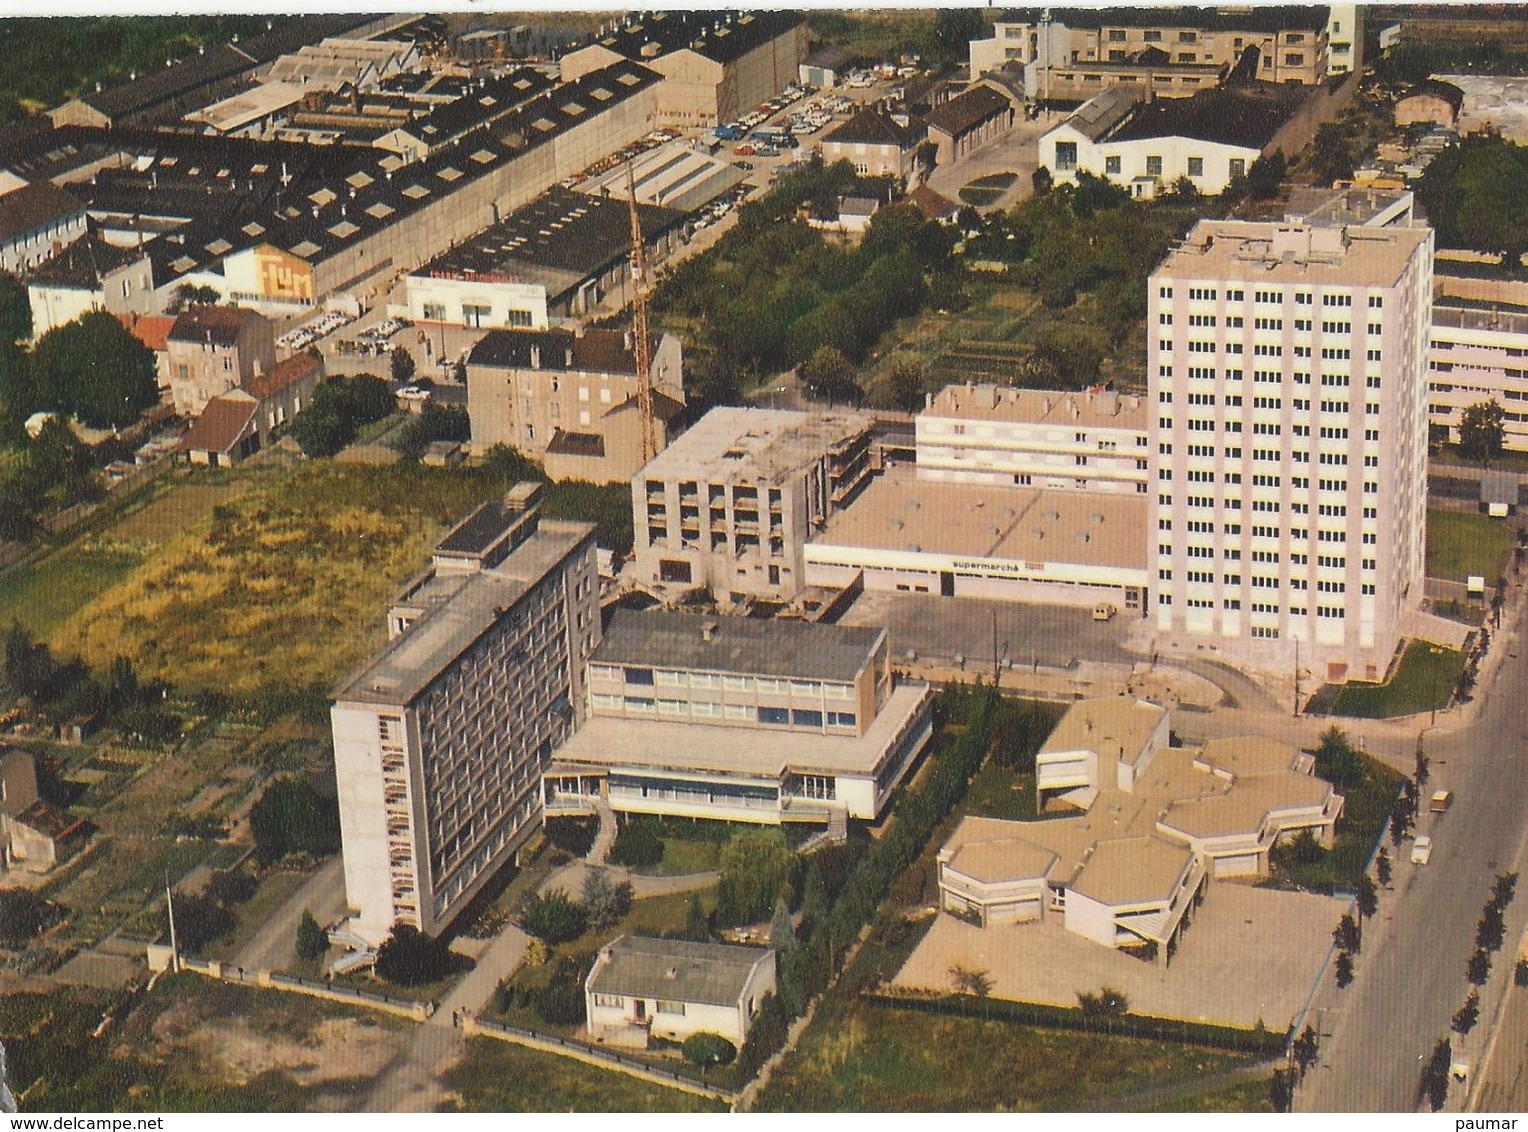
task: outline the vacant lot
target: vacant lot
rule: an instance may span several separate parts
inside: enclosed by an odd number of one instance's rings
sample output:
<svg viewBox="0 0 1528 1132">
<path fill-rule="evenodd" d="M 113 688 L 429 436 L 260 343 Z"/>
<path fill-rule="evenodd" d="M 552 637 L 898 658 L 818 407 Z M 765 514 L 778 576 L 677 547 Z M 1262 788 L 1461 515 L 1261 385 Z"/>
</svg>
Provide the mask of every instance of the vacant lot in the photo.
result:
<svg viewBox="0 0 1528 1132">
<path fill-rule="evenodd" d="M 182 689 L 247 693 L 268 686 L 303 687 L 328 684 L 356 665 L 383 639 L 383 604 L 400 583 L 421 567 L 426 547 L 452 521 L 489 494 L 488 482 L 443 470 L 326 464 L 308 466 L 210 507 L 160 547 L 154 557 L 62 622 L 50 637 L 61 651 L 80 654 L 94 667 L 126 654 L 144 676 L 166 679 Z M 126 520 L 135 527 L 156 526 L 161 519 L 150 510 Z M 172 507 L 173 494 L 154 507 Z M 194 498 L 205 508 L 207 494 Z"/>
<path fill-rule="evenodd" d="M 1137 1039 L 1040 1029 L 997 1020 L 939 1015 L 860 1001 L 844 1013 L 829 1010 L 818 1016 L 796 1049 L 775 1072 L 756 1107 L 762 1111 L 916 1111 L 921 1112 L 1072 1111 L 1088 1107 L 1126 1108 L 1132 1093 L 1246 1064 L 1248 1056 Z"/>
<path fill-rule="evenodd" d="M 447 1111 L 486 1112 L 721 1112 L 726 1106 L 696 1095 L 666 1088 L 616 1072 L 604 1070 L 577 1061 L 482 1037 L 469 1039 L 463 1059 L 444 1075 L 445 1084 L 454 1095 Z"/>
<path fill-rule="evenodd" d="M 1427 517 L 1426 572 L 1428 576 L 1462 582 L 1470 575 L 1484 576 L 1487 585 L 1492 585 L 1503 573 L 1513 545 L 1513 534 L 1504 521 L 1476 513 L 1438 510 L 1429 510 Z"/>
</svg>

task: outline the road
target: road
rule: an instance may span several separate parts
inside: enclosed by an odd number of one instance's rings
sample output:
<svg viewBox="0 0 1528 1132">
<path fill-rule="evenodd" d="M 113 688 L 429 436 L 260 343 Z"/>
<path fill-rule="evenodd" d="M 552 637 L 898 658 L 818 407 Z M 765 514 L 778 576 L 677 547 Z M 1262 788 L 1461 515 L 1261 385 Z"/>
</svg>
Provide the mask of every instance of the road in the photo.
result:
<svg viewBox="0 0 1528 1132">
<path fill-rule="evenodd" d="M 233 964 L 249 971 L 288 969 L 294 959 L 296 931 L 304 910 L 310 911 L 321 926 L 331 923 L 345 912 L 345 893 L 343 859 L 338 854 L 320 867 L 293 895 L 286 899 L 259 931 L 237 951 Z"/>
<path fill-rule="evenodd" d="M 1381 896 L 1381 920 L 1357 962 L 1357 979 L 1325 1013 L 1322 1066 L 1308 1076 L 1296 1099 L 1298 1111 L 1414 1111 L 1422 1064 L 1440 1038 L 1450 1036 L 1449 1021 L 1469 990 L 1464 971 L 1473 947 L 1474 929 L 1496 873 L 1519 869 L 1528 828 L 1528 696 L 1528 659 L 1522 656 L 1523 587 L 1519 580 L 1512 590 L 1513 616 L 1495 648 L 1501 667 L 1469 711 L 1430 732 L 1426 743 L 1432 762 L 1431 784 L 1452 789 L 1457 799 L 1449 814 L 1422 816 L 1418 829 L 1435 837 L 1432 861 L 1423 868 L 1397 861 L 1393 892 Z M 1481 1007 L 1482 1024 L 1468 1041 L 1454 1037 L 1454 1048 L 1479 1051 L 1486 1038 L 1512 964 L 1512 950 L 1528 917 L 1528 888 L 1521 886 L 1508 915 L 1507 949 L 1499 955 Z M 1463 1098 L 1453 1097 L 1448 1107 L 1458 1109 Z"/>
</svg>

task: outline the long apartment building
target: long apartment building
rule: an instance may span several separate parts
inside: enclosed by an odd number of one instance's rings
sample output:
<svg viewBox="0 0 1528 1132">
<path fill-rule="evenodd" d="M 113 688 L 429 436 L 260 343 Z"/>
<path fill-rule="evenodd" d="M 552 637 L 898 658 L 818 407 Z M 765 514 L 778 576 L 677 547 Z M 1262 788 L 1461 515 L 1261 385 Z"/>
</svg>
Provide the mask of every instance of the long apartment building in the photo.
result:
<svg viewBox="0 0 1528 1132">
<path fill-rule="evenodd" d="M 917 478 L 928 481 L 1029 486 L 1048 490 L 1147 493 L 1149 407 L 1140 397 L 1104 390 L 1070 393 L 1008 388 L 990 384 L 951 385 L 927 397 L 925 409 L 915 419 Z"/>
<path fill-rule="evenodd" d="M 445 929 L 541 823 L 541 775 L 555 746 L 572 731 L 583 714 L 583 666 L 601 636 L 593 525 L 540 519 L 536 486 L 527 484 L 472 511 L 434 547 L 430 566 L 406 586 L 389 610 L 389 644 L 335 691 L 331 711 L 351 935 L 376 945 L 400 922 L 434 935 Z"/>
<path fill-rule="evenodd" d="M 886 629 L 663 612 L 616 612 L 590 661 L 585 684 L 589 697 L 586 723 L 557 753 L 545 779 L 547 813 L 582 812 L 597 794 L 621 812 L 724 819 L 766 823 L 877 818 L 932 731 L 930 687 L 926 683 L 893 679 Z"/>
<path fill-rule="evenodd" d="M 1445 433 L 1448 441 L 1457 443 L 1464 409 L 1484 401 L 1495 401 L 1504 409 L 1504 449 L 1528 452 L 1528 309 L 1494 304 L 1488 308 L 1441 302 L 1433 307 L 1429 364 L 1429 421 L 1437 436 Z"/>
<path fill-rule="evenodd" d="M 651 461 L 632 480 L 636 576 L 647 585 L 682 590 L 707 588 L 719 599 L 744 595 L 791 599 L 806 585 L 804 549 L 809 536 L 855 495 L 870 475 L 871 419 L 857 414 L 716 408 Z"/>
<path fill-rule="evenodd" d="M 1149 468 L 1156 504 L 1148 551 L 1150 596 L 1158 631 L 1167 641 L 1215 648 L 1252 667 L 1307 666 L 1318 679 L 1382 678 L 1396 648 L 1401 614 L 1421 600 L 1426 512 L 1427 356 L 1431 317 L 1432 231 L 1383 201 L 1366 213 L 1344 197 L 1345 206 L 1314 210 L 1287 222 L 1200 221 L 1149 280 L 1149 397 L 1158 419 Z"/>
</svg>

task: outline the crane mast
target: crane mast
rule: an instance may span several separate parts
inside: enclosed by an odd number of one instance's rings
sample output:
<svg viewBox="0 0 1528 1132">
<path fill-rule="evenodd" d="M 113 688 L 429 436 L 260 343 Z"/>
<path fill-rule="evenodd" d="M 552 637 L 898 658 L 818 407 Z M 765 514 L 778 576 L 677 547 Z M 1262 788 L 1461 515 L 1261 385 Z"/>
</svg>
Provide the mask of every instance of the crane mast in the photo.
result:
<svg viewBox="0 0 1528 1132">
<path fill-rule="evenodd" d="M 647 261 L 637 205 L 632 164 L 627 162 L 627 176 L 632 247 L 630 261 L 634 295 L 633 310 L 633 337 L 641 434 L 642 459 L 644 464 L 657 455 L 651 375 L 651 341 L 648 328 L 647 294 L 649 285 Z"/>
</svg>

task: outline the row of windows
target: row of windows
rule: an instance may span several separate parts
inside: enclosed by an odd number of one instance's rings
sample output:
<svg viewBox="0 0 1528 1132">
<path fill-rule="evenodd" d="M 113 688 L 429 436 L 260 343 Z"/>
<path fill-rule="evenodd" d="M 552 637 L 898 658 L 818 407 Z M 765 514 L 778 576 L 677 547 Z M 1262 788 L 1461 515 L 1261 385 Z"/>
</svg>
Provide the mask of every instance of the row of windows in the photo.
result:
<svg viewBox="0 0 1528 1132">
<path fill-rule="evenodd" d="M 1352 294 L 1329 293 L 1322 296 L 1322 305 L 1326 307 L 1350 307 L 1354 304 Z M 1283 304 L 1284 292 L 1277 290 L 1254 290 L 1254 302 L 1260 304 Z M 1214 301 L 1219 297 L 1216 288 L 1189 287 L 1189 298 L 1193 301 Z M 1313 292 L 1297 291 L 1294 295 L 1294 302 L 1298 305 L 1313 305 Z M 1230 302 L 1239 302 L 1244 300 L 1244 292 L 1239 289 L 1227 290 L 1226 299 Z M 1373 309 L 1383 309 L 1383 295 L 1371 295 L 1368 299 L 1368 308 Z M 1173 287 L 1164 285 L 1159 288 L 1159 298 L 1173 299 Z M 1371 333 L 1379 333 L 1379 324 L 1370 324 Z"/>
</svg>

